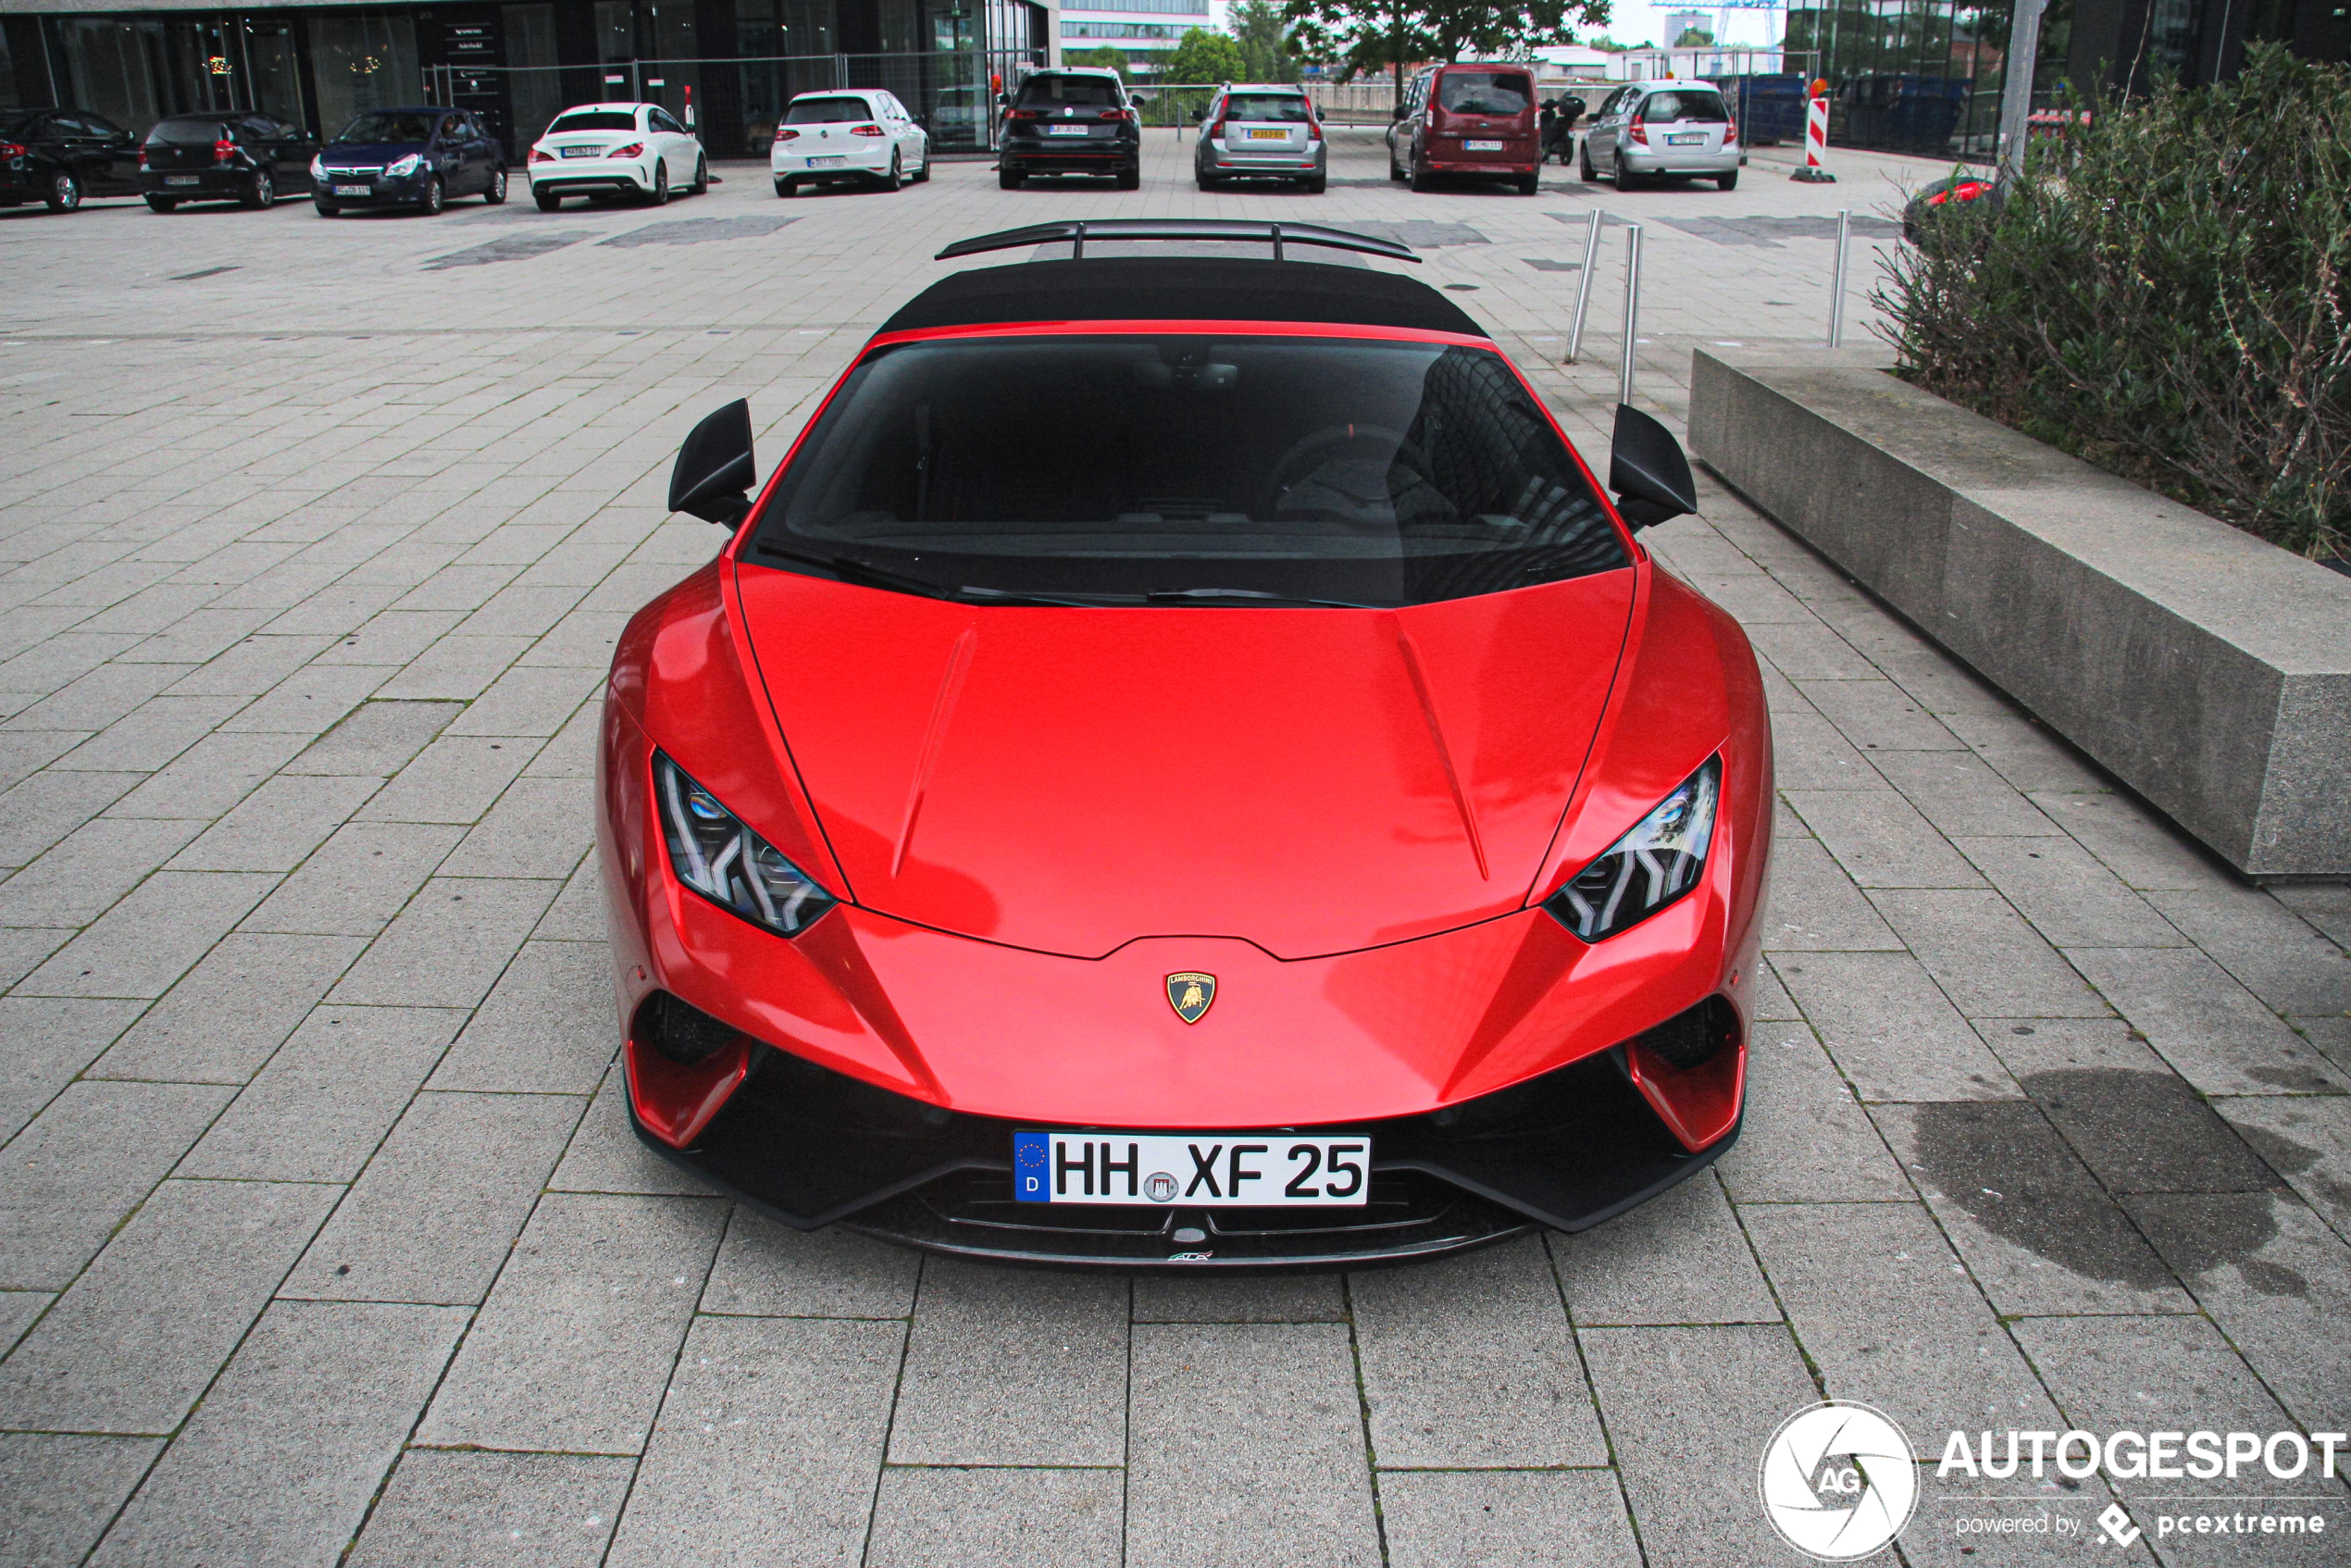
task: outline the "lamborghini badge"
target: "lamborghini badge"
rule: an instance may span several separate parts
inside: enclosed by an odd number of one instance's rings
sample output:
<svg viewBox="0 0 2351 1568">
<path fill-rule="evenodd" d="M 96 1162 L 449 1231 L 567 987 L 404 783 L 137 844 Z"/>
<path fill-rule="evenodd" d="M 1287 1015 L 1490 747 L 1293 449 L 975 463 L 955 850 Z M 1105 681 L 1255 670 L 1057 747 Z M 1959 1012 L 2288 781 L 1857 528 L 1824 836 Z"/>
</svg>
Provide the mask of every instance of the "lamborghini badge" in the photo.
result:
<svg viewBox="0 0 2351 1568">
<path fill-rule="evenodd" d="M 1207 1012 L 1214 998 L 1217 987 L 1216 977 L 1206 973 L 1182 972 L 1165 977 L 1166 994 L 1171 1005 L 1182 1020 L 1188 1024 L 1195 1023 Z"/>
</svg>

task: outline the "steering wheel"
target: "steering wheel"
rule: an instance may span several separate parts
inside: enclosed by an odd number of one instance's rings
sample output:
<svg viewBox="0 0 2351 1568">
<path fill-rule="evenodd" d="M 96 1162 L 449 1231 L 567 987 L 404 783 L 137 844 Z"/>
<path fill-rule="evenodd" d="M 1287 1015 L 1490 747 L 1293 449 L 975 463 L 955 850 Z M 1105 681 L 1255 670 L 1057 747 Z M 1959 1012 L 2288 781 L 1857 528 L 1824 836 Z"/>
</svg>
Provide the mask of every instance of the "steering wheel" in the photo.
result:
<svg viewBox="0 0 2351 1568">
<path fill-rule="evenodd" d="M 1335 424 L 1311 432 L 1293 443 L 1274 464 L 1270 484 L 1276 495 L 1287 491 L 1335 454 L 1355 445 L 1376 449 L 1362 454 L 1367 456 L 1389 456 L 1417 469 L 1425 466 L 1424 454 L 1399 430 L 1372 423 Z"/>
</svg>

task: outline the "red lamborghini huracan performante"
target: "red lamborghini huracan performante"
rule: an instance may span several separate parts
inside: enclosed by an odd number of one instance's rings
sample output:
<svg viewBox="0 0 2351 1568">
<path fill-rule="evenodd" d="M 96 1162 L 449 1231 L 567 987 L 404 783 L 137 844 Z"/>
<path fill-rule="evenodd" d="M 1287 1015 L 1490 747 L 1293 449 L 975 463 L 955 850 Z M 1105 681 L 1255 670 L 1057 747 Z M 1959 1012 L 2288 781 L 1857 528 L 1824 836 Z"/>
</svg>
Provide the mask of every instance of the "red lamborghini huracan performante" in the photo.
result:
<svg viewBox="0 0 2351 1568">
<path fill-rule="evenodd" d="M 931 285 L 875 334 L 755 498 L 750 411 L 735 403 L 698 426 L 678 458 L 670 504 L 733 529 L 718 556 L 636 615 L 616 653 L 601 735 L 600 816 L 629 1111 L 646 1144 L 799 1227 L 840 1223 L 939 1251 L 1037 1262 L 1216 1269 L 1400 1259 L 1608 1218 L 1705 1166 L 1737 1135 L 1773 795 L 1769 720 L 1753 653 L 1732 618 L 1652 561 L 1634 530 L 1696 507 L 1689 465 L 1661 425 L 1620 407 L 1608 499 L 1522 375 L 1448 298 L 1397 270 L 1294 259 L 1301 246 L 1414 259 L 1390 242 L 1304 225 L 1137 220 L 1052 224 L 958 243 L 943 257 L 1067 242 L 1071 257 L 980 266 Z M 1101 240 L 1269 242 L 1272 257 L 1100 253 Z"/>
</svg>

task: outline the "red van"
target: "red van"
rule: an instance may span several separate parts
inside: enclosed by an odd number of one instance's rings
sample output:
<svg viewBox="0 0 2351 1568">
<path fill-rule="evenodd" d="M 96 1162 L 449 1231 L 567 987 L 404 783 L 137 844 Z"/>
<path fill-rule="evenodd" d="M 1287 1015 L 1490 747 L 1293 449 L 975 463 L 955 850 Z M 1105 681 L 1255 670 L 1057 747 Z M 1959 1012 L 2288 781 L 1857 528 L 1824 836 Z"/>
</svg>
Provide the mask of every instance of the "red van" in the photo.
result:
<svg viewBox="0 0 2351 1568">
<path fill-rule="evenodd" d="M 1410 181 L 1413 191 L 1427 190 L 1437 176 L 1462 175 L 1513 179 L 1521 194 L 1537 193 L 1540 160 L 1535 87 L 1532 68 L 1505 64 L 1447 64 L 1424 70 L 1414 78 L 1388 134 L 1391 179 Z"/>
</svg>

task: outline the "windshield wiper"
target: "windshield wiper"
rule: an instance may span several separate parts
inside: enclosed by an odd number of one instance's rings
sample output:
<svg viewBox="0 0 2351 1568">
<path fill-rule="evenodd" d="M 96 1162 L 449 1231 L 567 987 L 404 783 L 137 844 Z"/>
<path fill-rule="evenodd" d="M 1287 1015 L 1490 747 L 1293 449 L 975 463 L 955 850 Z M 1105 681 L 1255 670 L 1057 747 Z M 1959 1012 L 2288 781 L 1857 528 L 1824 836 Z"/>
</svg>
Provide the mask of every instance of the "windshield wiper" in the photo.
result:
<svg viewBox="0 0 2351 1568">
<path fill-rule="evenodd" d="M 1056 595 L 967 585 L 955 591 L 962 597 L 1018 605 L 1045 605 L 1067 607 L 1100 607 L 1106 604 L 1143 603 L 1143 595 L 1111 593 L 1088 595 Z"/>
<path fill-rule="evenodd" d="M 1378 605 L 1240 588 L 1200 587 L 1177 590 L 1153 591 L 1141 596 L 1150 603 L 1237 599 L 1269 602 L 1294 605 L 1359 609 L 1383 608 Z"/>
<path fill-rule="evenodd" d="M 753 547 L 760 554 L 824 568 L 844 581 L 952 601 L 960 596 L 957 591 L 925 579 L 895 573 L 846 555 L 827 556 L 784 549 L 755 540 Z"/>
</svg>

